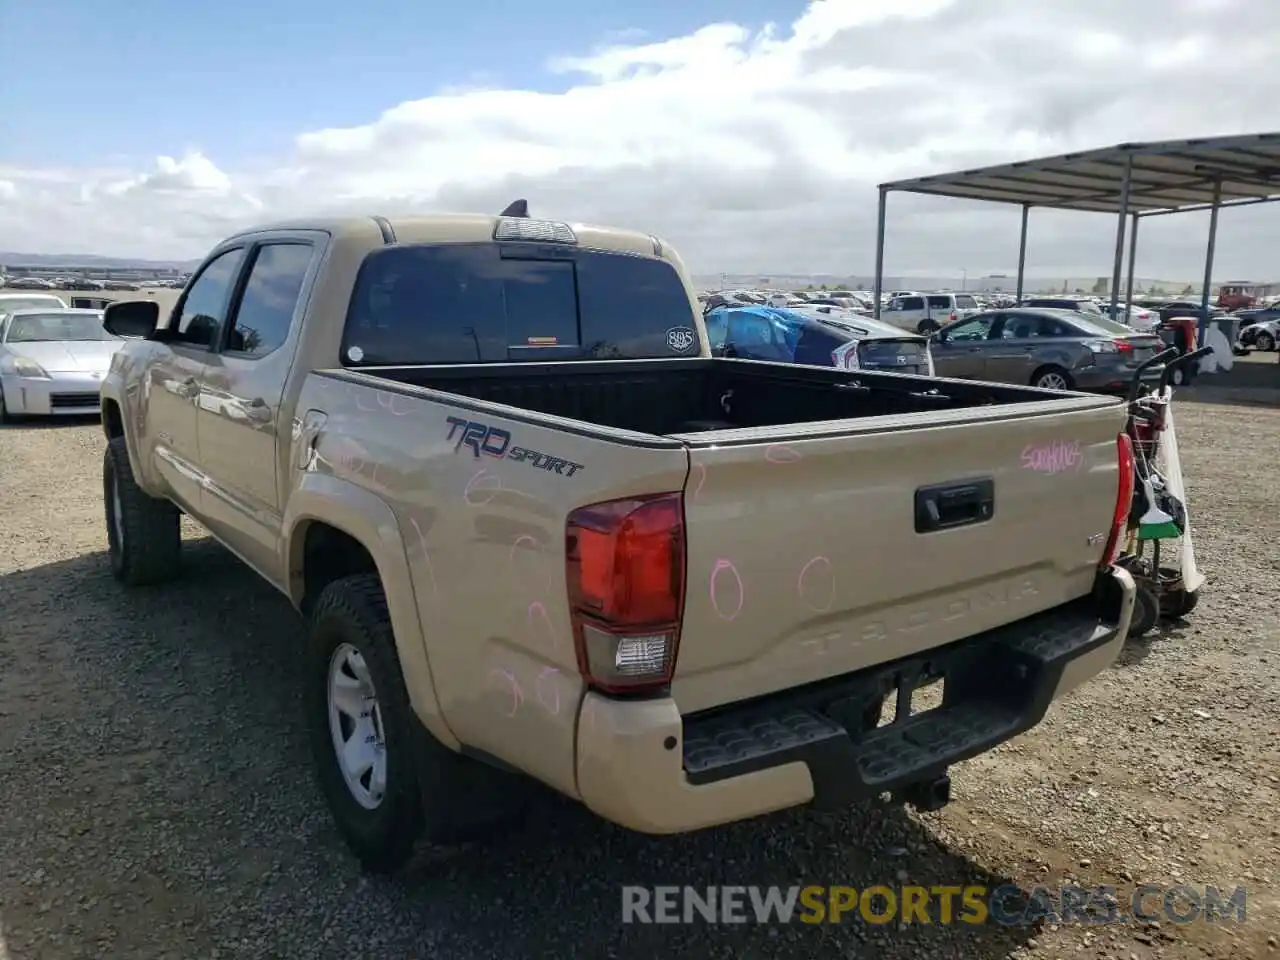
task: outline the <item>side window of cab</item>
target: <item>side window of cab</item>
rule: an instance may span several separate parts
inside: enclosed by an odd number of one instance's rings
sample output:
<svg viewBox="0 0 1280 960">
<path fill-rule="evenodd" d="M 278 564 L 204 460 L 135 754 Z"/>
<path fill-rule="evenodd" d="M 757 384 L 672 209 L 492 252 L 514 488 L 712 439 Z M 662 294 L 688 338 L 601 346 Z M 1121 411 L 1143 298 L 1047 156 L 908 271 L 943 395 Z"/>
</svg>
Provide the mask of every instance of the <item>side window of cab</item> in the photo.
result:
<svg viewBox="0 0 1280 960">
<path fill-rule="evenodd" d="M 201 268 L 177 304 L 165 328 L 169 332 L 168 341 L 174 344 L 196 349 L 213 350 L 223 327 L 245 252 L 243 247 L 236 247 L 217 254 Z"/>
</svg>

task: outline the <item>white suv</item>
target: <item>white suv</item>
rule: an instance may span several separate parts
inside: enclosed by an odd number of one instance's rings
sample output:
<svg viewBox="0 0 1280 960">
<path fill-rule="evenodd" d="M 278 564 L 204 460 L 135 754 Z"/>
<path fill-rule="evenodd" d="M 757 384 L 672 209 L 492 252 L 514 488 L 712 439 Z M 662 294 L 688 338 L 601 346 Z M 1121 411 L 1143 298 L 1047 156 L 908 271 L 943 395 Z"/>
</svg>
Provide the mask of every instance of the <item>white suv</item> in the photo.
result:
<svg viewBox="0 0 1280 960">
<path fill-rule="evenodd" d="M 917 333 L 927 334 L 950 322 L 981 312 L 981 307 L 973 296 L 963 293 L 936 293 L 932 294 L 910 294 L 895 296 L 882 313 L 881 319 L 897 327 Z"/>
</svg>

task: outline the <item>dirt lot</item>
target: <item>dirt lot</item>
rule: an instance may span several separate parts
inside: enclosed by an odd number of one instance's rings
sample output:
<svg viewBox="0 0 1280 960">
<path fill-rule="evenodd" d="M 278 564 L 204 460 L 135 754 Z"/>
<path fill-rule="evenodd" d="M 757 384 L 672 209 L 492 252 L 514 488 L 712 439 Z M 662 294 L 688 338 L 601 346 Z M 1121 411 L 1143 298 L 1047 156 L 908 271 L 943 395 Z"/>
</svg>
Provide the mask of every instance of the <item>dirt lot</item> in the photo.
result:
<svg viewBox="0 0 1280 960">
<path fill-rule="evenodd" d="M 624 833 L 565 803 L 551 802 L 514 834 L 427 858 L 398 881 L 364 879 L 341 846 L 312 782 L 299 704 L 300 625 L 284 601 L 216 545 L 191 531 L 186 578 L 166 588 L 127 594 L 107 573 L 99 478 L 103 444 L 97 424 L 17 427 L 0 431 L 0 500 L 7 547 L 0 564 L 0 958 L 416 957 L 670 957 L 1103 958 L 1280 957 L 1280 617 L 1280 522 L 1274 481 L 1280 444 L 1280 408 L 1186 402 L 1178 410 L 1200 560 L 1210 578 L 1201 605 L 1187 621 L 1129 646 L 1115 666 L 1062 703 L 1031 733 L 954 771 L 955 803 L 940 813 L 920 816 L 873 806 L 835 816 L 796 811 L 685 838 L 655 839 Z M 1181 884 L 1247 888 L 1247 922 L 1222 925 L 974 927 L 956 926 L 623 927 L 619 922 L 621 884 L 963 883 L 1053 885 L 1069 879 L 1090 885 Z"/>
</svg>

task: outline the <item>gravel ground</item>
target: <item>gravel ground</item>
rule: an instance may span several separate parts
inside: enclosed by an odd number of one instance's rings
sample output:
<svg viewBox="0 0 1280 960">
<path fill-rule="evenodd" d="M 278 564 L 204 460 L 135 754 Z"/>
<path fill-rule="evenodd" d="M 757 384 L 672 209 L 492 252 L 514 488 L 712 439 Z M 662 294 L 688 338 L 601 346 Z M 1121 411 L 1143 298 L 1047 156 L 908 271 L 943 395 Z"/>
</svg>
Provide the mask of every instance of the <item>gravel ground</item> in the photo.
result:
<svg viewBox="0 0 1280 960">
<path fill-rule="evenodd" d="M 570 804 L 553 800 L 511 835 L 425 859 L 398 881 L 363 879 L 342 847 L 312 781 L 298 697 L 301 626 L 283 600 L 217 546 L 191 530 L 185 580 L 160 590 L 125 594 L 107 573 L 99 480 L 103 442 L 97 424 L 9 428 L 0 433 L 0 491 L 7 548 L 0 565 L 0 960 L 85 957 L 388 957 L 631 957 L 1140 958 L 1280 956 L 1273 936 L 1280 932 L 1280 587 L 1280 517 L 1271 483 L 1280 449 L 1280 410 L 1184 402 L 1178 412 L 1200 561 L 1210 578 L 1202 604 L 1186 622 L 1129 645 L 1118 664 L 1063 702 L 1031 733 L 954 771 L 954 804 L 935 815 L 868 806 L 837 816 L 798 810 L 685 838 L 649 839 L 608 826 Z M 618 922 L 621 884 L 963 883 L 1053 885 L 1069 878 L 1087 884 L 1184 883 L 1248 888 L 1245 925 L 968 927 L 954 926 L 625 927 Z"/>
</svg>

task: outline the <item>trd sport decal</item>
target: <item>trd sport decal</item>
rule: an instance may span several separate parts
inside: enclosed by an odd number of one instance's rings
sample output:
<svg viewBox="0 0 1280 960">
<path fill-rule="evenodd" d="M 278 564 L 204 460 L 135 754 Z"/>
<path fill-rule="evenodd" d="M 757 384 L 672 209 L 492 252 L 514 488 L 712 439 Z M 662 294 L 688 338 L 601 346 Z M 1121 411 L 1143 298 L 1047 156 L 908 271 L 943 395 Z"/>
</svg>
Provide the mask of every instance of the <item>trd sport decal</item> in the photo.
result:
<svg viewBox="0 0 1280 960">
<path fill-rule="evenodd" d="M 533 467 L 569 477 L 582 469 L 584 465 L 512 444 L 512 434 L 504 429 L 481 422 L 450 416 L 445 419 L 450 428 L 446 439 L 455 441 L 455 454 L 464 446 L 470 449 L 475 459 L 484 456 L 529 464 Z"/>
</svg>

